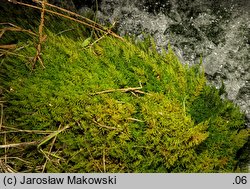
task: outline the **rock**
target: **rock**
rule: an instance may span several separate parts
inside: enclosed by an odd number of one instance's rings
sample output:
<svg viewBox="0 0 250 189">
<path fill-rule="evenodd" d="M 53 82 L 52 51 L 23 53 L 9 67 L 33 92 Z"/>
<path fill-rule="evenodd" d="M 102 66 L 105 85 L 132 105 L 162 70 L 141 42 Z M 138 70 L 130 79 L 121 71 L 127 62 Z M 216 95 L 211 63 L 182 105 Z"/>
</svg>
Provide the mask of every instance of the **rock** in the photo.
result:
<svg viewBox="0 0 250 189">
<path fill-rule="evenodd" d="M 210 77 L 210 82 L 214 84 L 219 89 L 222 80 L 224 82 L 226 89 L 227 94 L 227 98 L 231 100 L 235 103 L 241 107 L 242 111 L 244 111 L 249 121 L 250 119 L 250 93 L 249 89 L 250 71 L 250 59 L 249 55 L 250 51 L 250 47 L 247 41 L 248 31 L 250 28 L 250 21 L 246 15 L 242 15 L 236 17 L 227 24 L 227 30 L 225 34 L 225 42 L 215 47 L 211 54 L 204 58 L 204 63 L 206 72 Z"/>
</svg>

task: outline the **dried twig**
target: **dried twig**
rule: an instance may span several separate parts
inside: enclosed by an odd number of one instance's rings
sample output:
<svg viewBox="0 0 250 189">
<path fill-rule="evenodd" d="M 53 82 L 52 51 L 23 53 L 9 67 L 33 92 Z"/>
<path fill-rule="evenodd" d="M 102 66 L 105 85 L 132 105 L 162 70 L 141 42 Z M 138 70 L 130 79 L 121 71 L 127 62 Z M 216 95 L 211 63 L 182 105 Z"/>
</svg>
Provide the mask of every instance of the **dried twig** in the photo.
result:
<svg viewBox="0 0 250 189">
<path fill-rule="evenodd" d="M 5 49 L 14 49 L 18 46 L 15 44 L 9 44 L 7 45 L 0 45 L 0 48 Z"/>
<path fill-rule="evenodd" d="M 45 67 L 42 60 L 40 56 L 41 54 L 41 45 L 44 40 L 45 42 L 46 36 L 46 35 L 43 36 L 44 19 L 45 9 L 45 1 L 47 0 L 43 0 L 42 4 L 41 15 L 41 19 L 39 27 L 39 40 L 36 50 L 37 48 L 36 54 L 33 60 L 32 70 L 33 69 L 35 68 L 35 65 L 37 61 L 38 59 L 40 63 L 43 68 L 45 68 Z"/>
<path fill-rule="evenodd" d="M 27 30 L 15 25 L 11 23 L 0 23 L 1 25 L 5 25 L 7 24 L 13 26 L 11 27 L 6 27 L 2 29 L 0 29 L 0 39 L 6 31 L 10 31 L 25 32 L 35 36 L 39 36 L 38 35 L 30 30 Z"/>
<path fill-rule="evenodd" d="M 121 39 L 123 41 L 125 40 L 120 36 L 111 31 L 110 31 L 104 27 L 103 26 L 100 28 L 95 25 L 97 24 L 93 24 L 93 25 L 84 21 L 77 19 L 71 17 L 54 11 L 48 10 L 50 9 L 45 9 L 46 12 L 56 15 L 63 17 L 76 22 L 80 23 L 84 25 L 95 29 L 96 30 L 112 35 L 114 37 Z M 17 2 L 17 4 L 29 7 L 40 10 L 41 10 L 43 9 L 37 6 L 32 5 L 25 3 L 21 2 Z"/>
<path fill-rule="evenodd" d="M 49 3 L 45 2 L 46 6 L 47 6 L 58 9 L 59 10 L 74 16 L 81 18 L 87 22 L 89 22 L 89 23 L 99 27 L 100 28 L 104 28 L 103 26 L 99 24 L 94 21 L 83 16 L 71 11 L 65 9 L 54 5 Z M 33 0 L 34 2 L 42 4 L 41 3 L 43 2 L 38 0 Z"/>
</svg>

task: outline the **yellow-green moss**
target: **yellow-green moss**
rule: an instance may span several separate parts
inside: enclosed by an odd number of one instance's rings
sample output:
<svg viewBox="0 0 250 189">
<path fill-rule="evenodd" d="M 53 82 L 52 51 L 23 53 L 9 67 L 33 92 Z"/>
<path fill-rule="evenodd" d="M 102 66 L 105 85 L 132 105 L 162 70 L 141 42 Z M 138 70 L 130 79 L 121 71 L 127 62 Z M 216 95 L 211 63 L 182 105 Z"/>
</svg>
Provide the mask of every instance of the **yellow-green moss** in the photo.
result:
<svg viewBox="0 0 250 189">
<path fill-rule="evenodd" d="M 11 148 L 7 150 L 7 155 L 13 155 L 29 162 L 29 165 L 18 159 L 8 160 L 16 171 L 41 171 L 38 167 L 44 165 L 46 159 L 45 153 L 49 158 L 45 171 L 50 172 L 192 172 L 233 172 L 237 164 L 236 153 L 245 144 L 250 132 L 244 128 L 244 117 L 236 107 L 229 102 L 221 99 L 216 89 L 205 86 L 206 80 L 199 66 L 188 68 L 180 63 L 170 47 L 168 53 L 158 54 L 154 48 L 151 40 L 135 44 L 132 40 L 126 38 L 126 42 L 107 36 L 90 48 L 83 47 L 83 41 L 89 36 L 74 39 L 73 36 L 58 35 L 47 30 L 48 37 L 42 48 L 42 58 L 46 67 L 42 70 L 38 65 L 36 71 L 30 71 L 30 65 L 27 58 L 11 55 L 5 56 L 0 66 L 0 79 L 5 102 L 4 114 L 5 118 L 4 125 L 13 127 L 22 130 L 49 130 L 55 131 L 69 124 L 69 129 L 57 135 L 55 142 L 49 141 L 41 146 L 43 153 L 35 147 L 20 148 Z M 42 140 L 45 135 L 23 132 L 7 134 L 7 143 L 17 143 Z M 21 55 L 32 57 L 35 53 L 33 45 L 29 45 L 17 52 Z M 33 44 L 33 38 L 26 38 L 29 44 Z M 130 88 L 139 88 L 136 90 L 122 90 Z M 3 156 L 5 152 L 1 150 L 0 155 Z M 3 144 L 3 134 L 0 140 Z M 24 43 L 21 39 L 18 44 Z M 100 91 L 107 91 L 99 94 Z"/>
</svg>

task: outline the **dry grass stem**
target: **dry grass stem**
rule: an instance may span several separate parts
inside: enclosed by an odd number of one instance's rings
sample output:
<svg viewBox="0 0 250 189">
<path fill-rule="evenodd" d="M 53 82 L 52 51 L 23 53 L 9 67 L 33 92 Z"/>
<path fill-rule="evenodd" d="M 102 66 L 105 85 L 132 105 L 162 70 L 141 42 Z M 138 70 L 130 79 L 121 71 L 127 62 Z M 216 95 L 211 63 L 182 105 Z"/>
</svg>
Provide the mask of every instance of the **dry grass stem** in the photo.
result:
<svg viewBox="0 0 250 189">
<path fill-rule="evenodd" d="M 106 166 L 105 153 L 105 149 L 103 149 L 103 165 L 104 173 L 106 173 Z"/>
<path fill-rule="evenodd" d="M 3 103 L 0 104 L 1 108 L 1 112 L 0 123 L 0 132 L 2 130 L 3 122 L 4 113 L 3 108 Z M 7 148 L 5 147 L 4 149 L 4 153 L 5 163 L 7 163 L 7 154 L 6 156 L 7 152 Z M 3 140 L 5 146 L 6 144 L 7 144 L 7 137 L 5 132 L 4 137 L 4 142 Z"/>
<path fill-rule="evenodd" d="M 0 149 L 5 148 L 9 148 L 24 147 L 34 145 L 40 144 L 39 143 L 39 141 L 34 141 L 32 142 L 26 142 L 20 143 L 10 144 L 0 145 Z"/>
<path fill-rule="evenodd" d="M 31 45 L 29 44 L 25 44 L 27 45 L 21 46 L 19 47 L 14 50 L 14 52 L 19 51 Z"/>
<path fill-rule="evenodd" d="M 7 159 L 16 159 L 23 162 L 27 164 L 31 164 L 32 163 L 25 160 L 21 159 L 23 158 L 15 157 L 7 157 Z M 0 160 L 4 159 L 5 158 L 0 158 Z"/>
<path fill-rule="evenodd" d="M 46 153 L 46 152 L 41 149 L 38 150 L 44 155 L 45 159 L 51 162 L 50 158 L 49 157 Z M 42 165 L 42 172 L 44 169 L 44 165 Z"/>
<path fill-rule="evenodd" d="M 1 131 L 3 123 L 3 113 L 4 115 L 3 108 L 3 103 L 0 104 L 1 108 L 1 112 L 0 123 L 0 131 Z"/>
<path fill-rule="evenodd" d="M 5 163 L 0 159 L 0 171 L 6 173 L 15 173 L 18 171 L 16 171 L 11 167 L 7 164 Z"/>
<path fill-rule="evenodd" d="M 9 133 L 13 133 L 17 132 L 19 133 L 21 132 L 35 134 L 49 134 L 53 133 L 53 131 L 49 131 L 35 130 L 27 130 L 17 129 L 13 127 L 9 127 L 5 126 L 2 125 L 1 127 L 5 129 L 11 129 L 8 131 L 1 131 L 0 134 Z"/>
<path fill-rule="evenodd" d="M 87 147 L 88 154 L 89 152 L 90 157 L 92 160 L 92 162 L 93 160 L 95 165 L 101 173 L 103 172 L 99 165 L 98 166 L 98 161 L 96 164 L 96 161 L 92 155 L 92 154 L 88 148 Z"/>
<path fill-rule="evenodd" d="M 41 146 L 56 136 L 67 129 L 71 127 L 68 125 L 65 126 L 65 127 L 56 131 L 55 131 L 42 139 L 39 143 L 37 147 L 39 150 Z"/>
<path fill-rule="evenodd" d="M 117 130 L 118 128 L 107 126 L 99 123 L 95 120 L 93 118 L 93 122 L 99 126 L 103 128 L 105 128 L 113 130 Z"/>
<path fill-rule="evenodd" d="M 128 118 L 126 119 L 138 122 L 143 122 L 141 123 L 146 122 L 135 118 Z"/>
<path fill-rule="evenodd" d="M 53 139 L 53 140 L 50 147 L 48 155 L 49 154 L 51 154 L 52 150 L 53 147 L 57 137 L 56 135 Z M 44 173 L 46 166 L 49 160 L 49 159 L 46 158 L 45 162 L 43 166 L 42 173 Z M 61 128 L 61 124 L 58 129 L 60 130 Z"/>
<path fill-rule="evenodd" d="M 141 83 L 140 82 L 140 87 L 136 87 L 134 88 L 130 87 L 128 88 L 114 89 L 106 90 L 94 93 L 89 94 L 92 95 L 97 95 L 106 93 L 117 92 L 117 91 L 122 92 L 126 92 L 124 93 L 129 92 L 133 92 L 142 94 L 146 94 L 145 92 L 138 90 L 143 88 L 142 87 Z"/>
<path fill-rule="evenodd" d="M 4 152 L 5 163 L 7 163 L 7 147 L 5 147 L 4 150 L 5 154 Z M 7 143 L 7 136 L 5 132 L 4 137 L 4 145 L 8 144 Z"/>
<path fill-rule="evenodd" d="M 70 28 L 72 29 L 68 29 L 61 31 L 60 32 L 56 34 L 56 36 L 60 35 L 66 32 L 74 30 L 74 28 Z"/>
</svg>

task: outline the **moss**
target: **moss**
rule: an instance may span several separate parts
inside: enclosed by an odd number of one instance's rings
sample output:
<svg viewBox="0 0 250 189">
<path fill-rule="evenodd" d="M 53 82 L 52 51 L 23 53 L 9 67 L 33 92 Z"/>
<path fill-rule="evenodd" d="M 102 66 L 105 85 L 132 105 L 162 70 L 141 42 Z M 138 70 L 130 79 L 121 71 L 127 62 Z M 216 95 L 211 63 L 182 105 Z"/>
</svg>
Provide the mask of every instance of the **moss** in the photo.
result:
<svg viewBox="0 0 250 189">
<path fill-rule="evenodd" d="M 82 43 L 89 36 L 82 36 L 78 40 L 74 40 L 73 34 L 63 35 L 57 35 L 48 28 L 46 41 L 43 45 L 42 58 L 46 67 L 45 69 L 37 67 L 36 71 L 30 71 L 27 59 L 19 56 L 7 55 L 0 66 L 1 84 L 4 90 L 3 99 L 7 102 L 4 109 L 5 120 L 4 125 L 22 130 L 56 131 L 68 125 L 68 129 L 56 135 L 54 139 L 44 141 L 44 135 L 36 133 L 29 133 L 21 132 L 7 134 L 7 143 L 17 143 L 35 141 L 43 141 L 40 148 L 9 148 L 6 155 L 14 154 L 29 163 L 18 160 L 10 160 L 14 169 L 23 172 L 40 172 L 39 167 L 46 165 L 45 172 L 211 172 L 232 172 L 236 168 L 237 162 L 236 156 L 237 152 L 246 142 L 250 132 L 244 128 L 244 119 L 238 108 L 219 97 L 218 91 L 206 85 L 206 80 L 199 66 L 189 68 L 181 64 L 170 47 L 168 53 L 158 54 L 154 48 L 154 44 L 151 39 L 135 44 L 130 38 L 124 42 L 108 36 L 104 38 L 90 48 L 83 48 Z M 35 49 L 30 45 L 20 50 L 19 54 L 29 56 L 34 55 Z M 32 44 L 33 40 L 31 37 L 27 42 Z M 5 155 L 2 149 L 1 156 Z"/>
</svg>

